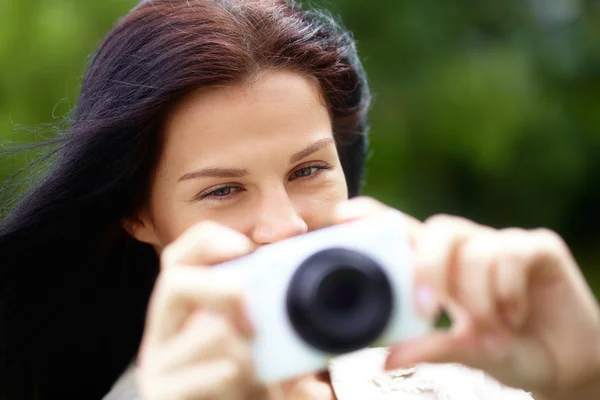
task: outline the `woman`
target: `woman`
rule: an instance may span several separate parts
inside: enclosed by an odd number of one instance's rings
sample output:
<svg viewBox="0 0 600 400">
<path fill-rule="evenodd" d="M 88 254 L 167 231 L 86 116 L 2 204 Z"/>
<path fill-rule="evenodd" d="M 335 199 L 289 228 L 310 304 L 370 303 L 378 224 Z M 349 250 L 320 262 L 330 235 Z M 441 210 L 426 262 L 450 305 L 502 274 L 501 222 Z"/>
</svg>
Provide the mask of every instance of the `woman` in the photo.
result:
<svg viewBox="0 0 600 400">
<path fill-rule="evenodd" d="M 110 31 L 89 65 L 69 129 L 56 140 L 54 166 L 3 222 L 0 234 L 1 296 L 0 398 L 102 398 L 131 363 L 135 366 L 138 394 L 144 399 L 334 398 L 327 376 L 316 374 L 267 388 L 255 382 L 249 354 L 252 326 L 244 317 L 240 289 L 211 275 L 210 265 L 250 253 L 259 246 L 381 211 L 385 206 L 358 196 L 364 161 L 369 90 L 351 36 L 323 14 L 307 13 L 287 0 L 156 0 L 142 2 Z M 395 347 L 387 361 L 390 369 L 420 362 L 459 362 L 486 371 L 504 383 L 535 392 L 536 399 L 554 400 L 566 393 L 582 398 L 596 396 L 595 380 L 600 374 L 598 307 L 566 247 L 556 235 L 545 231 L 495 230 L 458 218 L 439 216 L 422 223 L 412 220 L 411 234 L 418 268 L 416 299 L 424 316 L 435 316 L 443 306 L 454 316 L 454 329 Z"/>
</svg>

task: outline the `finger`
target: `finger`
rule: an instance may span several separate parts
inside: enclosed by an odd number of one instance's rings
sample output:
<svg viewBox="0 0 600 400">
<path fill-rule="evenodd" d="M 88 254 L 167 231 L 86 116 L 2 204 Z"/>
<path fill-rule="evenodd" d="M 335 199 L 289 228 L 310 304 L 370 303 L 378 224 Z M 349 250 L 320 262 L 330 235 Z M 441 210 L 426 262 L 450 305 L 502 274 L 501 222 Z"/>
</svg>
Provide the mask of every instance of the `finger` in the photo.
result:
<svg viewBox="0 0 600 400">
<path fill-rule="evenodd" d="M 318 381 L 329 383 L 331 382 L 331 377 L 330 373 L 328 369 L 327 369 L 314 373 L 314 378 Z"/>
<path fill-rule="evenodd" d="M 161 272 L 148 308 L 147 335 L 150 343 L 164 342 L 181 329 L 185 320 L 194 310 L 205 309 L 222 314 L 242 328 L 242 333 L 249 335 L 249 322 L 246 315 L 242 293 L 242 285 L 237 274 L 221 271 L 217 274 L 210 270 L 184 266 L 173 266 Z"/>
<path fill-rule="evenodd" d="M 170 374 L 155 382 L 147 383 L 149 398 L 166 400 L 177 399 L 212 400 L 216 399 L 231 400 L 243 400 L 250 389 L 254 378 L 232 360 L 220 359 L 206 363 L 196 364 Z"/>
<path fill-rule="evenodd" d="M 450 298 L 444 306 L 445 309 L 451 322 L 450 331 L 457 335 L 461 335 L 471 329 L 473 321 L 467 311 L 456 300 L 451 299 Z"/>
<path fill-rule="evenodd" d="M 246 255 L 253 251 L 255 247 L 251 240 L 244 235 L 232 229 L 225 226 L 209 220 L 205 220 L 195 225 L 186 231 L 176 240 L 164 249 L 161 255 L 161 266 L 180 265 L 184 264 L 189 265 L 211 265 Z"/>
<path fill-rule="evenodd" d="M 188 320 L 180 333 L 155 351 L 155 359 L 159 360 L 159 371 L 171 371 L 180 369 L 194 362 L 212 360 L 220 358 L 235 360 L 241 365 L 250 368 L 251 352 L 247 341 L 238 333 L 233 325 L 223 316 L 210 312 L 198 311 Z"/>
<path fill-rule="evenodd" d="M 495 273 L 493 290 L 501 313 L 504 320 L 512 329 L 517 330 L 522 326 L 527 317 L 529 308 L 527 291 L 528 281 L 527 270 L 525 264 L 531 263 L 530 256 L 525 255 L 533 249 L 522 247 L 525 246 L 529 247 L 529 241 L 524 231 L 508 230 L 503 230 L 499 239 L 502 253 L 498 258 Z"/>
<path fill-rule="evenodd" d="M 553 375 L 553 361 L 549 359 L 546 347 L 533 338 L 520 339 L 516 338 L 506 331 L 499 331 L 493 334 L 482 335 L 472 329 L 461 335 L 455 335 L 451 333 L 437 332 L 426 337 L 416 339 L 392 348 L 385 364 L 385 370 L 391 370 L 410 367 L 420 363 L 459 364 L 480 370 L 502 382 L 518 387 L 541 387 L 548 384 L 548 377 Z"/>
<path fill-rule="evenodd" d="M 332 225 L 344 223 L 376 215 L 385 212 L 397 212 L 403 216 L 409 239 L 412 241 L 422 223 L 415 218 L 392 208 L 370 197 L 362 196 L 353 198 L 345 202 L 338 204 L 334 210 L 331 223 Z"/>
<path fill-rule="evenodd" d="M 329 380 L 324 380 L 323 377 L 316 374 L 312 374 L 284 382 L 281 387 L 285 398 L 296 400 L 334 400 L 335 398 L 334 392 Z"/>
<path fill-rule="evenodd" d="M 495 288 L 499 311 L 505 323 L 513 329 L 517 330 L 521 328 L 528 315 L 528 301 L 526 293 L 527 280 L 520 265 L 509 260 L 503 260 L 498 262 L 496 269 Z"/>
<path fill-rule="evenodd" d="M 562 248 L 556 244 L 553 235 L 544 230 L 528 231 L 516 228 L 509 228 L 501 231 L 498 240 L 500 251 L 495 279 L 494 290 L 497 302 L 507 323 L 514 329 L 520 329 L 528 317 L 529 311 L 529 303 L 528 288 L 531 275 L 537 271 L 541 271 L 547 278 L 554 275 L 548 272 L 559 269 L 560 258 L 556 251 Z"/>
<path fill-rule="evenodd" d="M 496 261 L 498 254 L 498 235 L 484 233 L 465 242 L 457 254 L 455 272 L 456 281 L 453 285 L 456 289 L 452 295 L 466 311 L 480 329 L 489 330 L 496 328 L 500 323 L 493 284 Z"/>
<path fill-rule="evenodd" d="M 332 217 L 332 223 L 336 224 L 348 222 L 377 214 L 391 209 L 391 208 L 380 202 L 370 197 L 360 196 L 338 204 L 334 209 Z"/>
<path fill-rule="evenodd" d="M 389 370 L 409 367 L 419 363 L 458 363 L 466 365 L 470 365 L 472 360 L 474 351 L 473 346 L 470 347 L 465 344 L 466 340 L 458 340 L 461 336 L 453 334 L 449 332 L 436 331 L 426 336 L 410 340 L 397 345 L 393 346 L 386 360 L 385 369 Z"/>
<path fill-rule="evenodd" d="M 472 222 L 460 218 L 442 215 L 437 215 L 426 220 L 417 236 L 414 250 L 415 270 L 415 300 L 419 313 L 426 318 L 432 318 L 438 313 L 441 300 L 446 304 L 452 291 L 450 283 L 453 279 L 456 253 L 457 249 L 469 238 L 480 232 L 481 228 Z"/>
<path fill-rule="evenodd" d="M 409 367 L 419 363 L 456 363 L 487 371 L 495 370 L 497 365 L 503 362 L 507 357 L 509 336 L 503 332 L 482 335 L 473 326 L 458 333 L 451 331 L 437 331 L 422 337 L 407 341 L 392 347 L 384 368 L 388 370 Z"/>
</svg>

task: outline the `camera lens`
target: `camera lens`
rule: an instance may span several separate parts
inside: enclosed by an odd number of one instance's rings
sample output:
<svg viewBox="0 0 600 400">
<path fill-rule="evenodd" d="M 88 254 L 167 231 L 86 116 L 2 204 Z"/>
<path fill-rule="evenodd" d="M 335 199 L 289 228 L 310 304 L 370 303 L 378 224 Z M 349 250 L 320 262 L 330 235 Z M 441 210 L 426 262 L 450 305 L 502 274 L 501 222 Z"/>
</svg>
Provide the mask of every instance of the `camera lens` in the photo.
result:
<svg viewBox="0 0 600 400">
<path fill-rule="evenodd" d="M 360 303 L 363 292 L 360 280 L 363 276 L 348 268 L 343 268 L 335 271 L 324 279 L 320 284 L 316 298 L 318 303 L 317 308 L 333 314 L 353 312 Z"/>
<path fill-rule="evenodd" d="M 385 273 L 378 263 L 366 255 L 349 249 L 339 248 L 330 248 L 314 254 L 303 262 L 296 270 L 290 282 L 287 294 L 287 312 L 293 327 L 306 343 L 322 351 L 329 353 L 342 353 L 366 347 L 379 337 L 385 328 L 392 314 L 393 296 L 390 283 Z"/>
</svg>

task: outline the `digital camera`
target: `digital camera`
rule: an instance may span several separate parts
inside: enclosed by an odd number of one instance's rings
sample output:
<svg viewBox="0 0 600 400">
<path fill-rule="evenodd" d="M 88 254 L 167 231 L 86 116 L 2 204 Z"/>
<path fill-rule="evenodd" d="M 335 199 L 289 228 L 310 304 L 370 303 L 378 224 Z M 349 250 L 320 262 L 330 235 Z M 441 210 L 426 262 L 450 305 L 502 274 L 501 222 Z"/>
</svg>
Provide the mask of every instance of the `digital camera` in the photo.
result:
<svg viewBox="0 0 600 400">
<path fill-rule="evenodd" d="M 405 230 L 405 221 L 399 212 L 392 210 L 376 216 L 325 228 L 262 247 L 248 256 L 221 264 L 215 268 L 222 271 L 234 269 L 242 276 L 248 315 L 255 328 L 255 336 L 252 349 L 256 372 L 262 383 L 276 382 L 325 368 L 332 357 L 368 347 L 388 345 L 423 334 L 431 327 L 432 323 L 419 317 L 413 305 L 413 268 L 409 243 Z"/>
</svg>

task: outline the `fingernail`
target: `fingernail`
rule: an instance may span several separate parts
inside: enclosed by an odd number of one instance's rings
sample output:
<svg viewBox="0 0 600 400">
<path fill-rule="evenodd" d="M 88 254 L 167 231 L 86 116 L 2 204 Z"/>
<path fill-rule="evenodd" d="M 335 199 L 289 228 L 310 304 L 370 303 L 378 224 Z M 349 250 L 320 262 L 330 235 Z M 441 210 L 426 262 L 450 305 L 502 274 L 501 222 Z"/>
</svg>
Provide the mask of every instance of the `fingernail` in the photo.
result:
<svg viewBox="0 0 600 400">
<path fill-rule="evenodd" d="M 426 319 L 431 319 L 435 318 L 438 311 L 438 302 L 436 297 L 435 292 L 432 287 L 426 284 L 419 284 L 416 289 L 416 296 L 415 300 L 417 309 L 420 315 Z"/>
<path fill-rule="evenodd" d="M 396 348 L 390 353 L 386 359 L 384 366 L 384 371 L 396 370 L 396 369 L 412 367 L 415 363 L 409 361 L 404 351 L 399 348 Z"/>
<path fill-rule="evenodd" d="M 400 368 L 401 362 L 401 358 L 398 353 L 400 352 L 396 351 L 390 354 L 387 358 L 384 365 L 384 371 L 388 371 Z"/>
<path fill-rule="evenodd" d="M 396 363 L 394 361 L 389 358 L 388 358 L 385 363 L 384 367 L 384 371 L 388 371 L 393 370 L 398 368 L 395 367 Z"/>
</svg>

